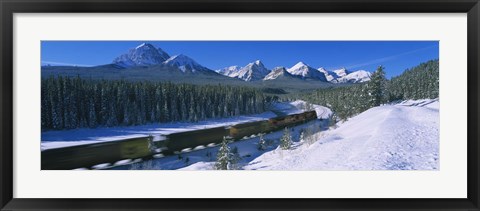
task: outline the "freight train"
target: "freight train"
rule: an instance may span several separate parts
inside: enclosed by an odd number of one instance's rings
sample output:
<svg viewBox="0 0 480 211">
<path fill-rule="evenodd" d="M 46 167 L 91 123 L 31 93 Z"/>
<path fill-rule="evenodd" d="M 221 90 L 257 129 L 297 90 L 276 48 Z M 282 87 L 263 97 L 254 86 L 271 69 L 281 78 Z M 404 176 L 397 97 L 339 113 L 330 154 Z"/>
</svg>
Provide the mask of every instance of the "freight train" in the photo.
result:
<svg viewBox="0 0 480 211">
<path fill-rule="evenodd" d="M 228 137 L 234 140 L 239 140 L 245 137 L 261 133 L 266 133 L 301 124 L 311 120 L 318 119 L 315 110 L 302 113 L 282 116 L 259 121 L 243 123 L 233 125 L 168 134 L 160 141 L 154 141 L 152 136 L 143 137 L 75 146 L 53 149 L 49 149 L 42 151 L 41 170 L 61 170 L 81 168 L 89 168 L 97 164 L 110 163 L 127 159 L 151 159 L 154 155 L 159 153 L 166 154 L 172 154 L 188 148 L 192 149 L 198 146 L 204 146 L 221 143 L 224 137 Z"/>
</svg>

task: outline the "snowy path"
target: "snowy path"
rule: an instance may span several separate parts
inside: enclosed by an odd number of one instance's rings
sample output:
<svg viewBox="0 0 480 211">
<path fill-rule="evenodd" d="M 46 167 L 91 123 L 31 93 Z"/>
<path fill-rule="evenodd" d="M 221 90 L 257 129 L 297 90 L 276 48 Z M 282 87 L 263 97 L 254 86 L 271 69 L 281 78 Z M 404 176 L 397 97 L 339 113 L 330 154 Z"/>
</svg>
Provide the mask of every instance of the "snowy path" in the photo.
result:
<svg viewBox="0 0 480 211">
<path fill-rule="evenodd" d="M 412 102 L 403 103 L 396 105 L 388 105 L 373 108 L 350 119 L 333 130 L 323 132 L 323 137 L 311 146 L 304 145 L 292 150 L 287 151 L 275 150 L 261 155 L 244 167 L 245 169 L 272 170 L 400 170 L 412 170 L 416 169 L 427 170 L 438 169 L 439 165 L 439 105 L 438 101 Z"/>
</svg>

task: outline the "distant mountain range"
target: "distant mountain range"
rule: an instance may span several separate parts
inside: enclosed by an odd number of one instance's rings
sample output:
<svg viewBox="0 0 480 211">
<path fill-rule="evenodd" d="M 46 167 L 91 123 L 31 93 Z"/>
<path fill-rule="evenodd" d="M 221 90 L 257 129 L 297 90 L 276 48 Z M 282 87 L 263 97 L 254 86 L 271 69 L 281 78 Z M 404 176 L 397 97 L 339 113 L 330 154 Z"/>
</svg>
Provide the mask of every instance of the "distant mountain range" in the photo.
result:
<svg viewBox="0 0 480 211">
<path fill-rule="evenodd" d="M 42 78 L 47 78 L 53 76 L 79 77 L 98 80 L 118 80 L 141 81 L 160 81 L 176 83 L 183 83 L 203 85 L 222 84 L 236 86 L 243 86 L 261 89 L 263 92 L 273 94 L 283 94 L 303 92 L 329 87 L 346 86 L 355 83 L 359 83 L 369 81 L 371 73 L 367 71 L 362 70 L 350 72 L 344 68 L 338 70 L 328 71 L 323 68 L 316 69 L 302 62 L 299 62 L 290 68 L 282 67 L 276 67 L 270 70 L 259 60 L 254 61 L 244 66 L 232 66 L 217 70 L 213 70 L 200 64 L 193 59 L 185 55 L 179 55 L 171 56 L 166 52 L 148 43 L 144 43 L 136 47 L 117 57 L 109 64 L 90 67 L 68 66 L 56 66 L 46 65 L 42 66 Z"/>
<path fill-rule="evenodd" d="M 371 73 L 365 70 L 361 70 L 350 72 L 344 68 L 336 70 L 329 71 L 321 67 L 316 69 L 302 62 L 300 62 L 289 68 L 281 67 L 277 67 L 271 70 L 267 69 L 262 62 L 258 60 L 248 64 L 243 67 L 237 66 L 231 66 L 216 70 L 212 70 L 206 67 L 201 65 L 188 56 L 180 54 L 180 55 L 171 56 L 160 48 L 156 48 L 152 44 L 144 43 L 113 59 L 113 64 L 126 68 L 160 65 L 175 67 L 183 72 L 196 73 L 194 72 L 203 73 L 214 72 L 228 77 L 240 79 L 244 81 L 275 80 L 279 77 L 285 80 L 286 78 L 319 81 L 333 83 L 358 83 L 365 82 L 370 80 Z"/>
</svg>

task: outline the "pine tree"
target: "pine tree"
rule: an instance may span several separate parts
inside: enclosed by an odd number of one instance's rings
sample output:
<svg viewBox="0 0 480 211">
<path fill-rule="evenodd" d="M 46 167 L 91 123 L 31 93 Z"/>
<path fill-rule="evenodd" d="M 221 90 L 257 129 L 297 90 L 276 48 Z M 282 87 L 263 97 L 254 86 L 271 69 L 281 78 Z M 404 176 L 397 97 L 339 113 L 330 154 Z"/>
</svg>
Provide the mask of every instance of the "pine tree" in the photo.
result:
<svg viewBox="0 0 480 211">
<path fill-rule="evenodd" d="M 231 155 L 230 153 L 230 149 L 228 145 L 228 141 L 226 137 L 224 137 L 218 152 L 217 156 L 217 160 L 215 164 L 215 169 L 218 170 L 228 170 Z"/>
<path fill-rule="evenodd" d="M 106 127 L 123 125 L 127 126 L 158 122 L 189 121 L 198 121 L 214 117 L 224 117 L 264 112 L 264 106 L 259 109 L 253 108 L 258 104 L 264 105 L 269 103 L 272 98 L 264 98 L 262 93 L 254 88 L 236 87 L 221 85 L 204 85 L 178 84 L 158 82 L 136 82 L 121 80 L 117 81 L 97 80 L 64 77 L 60 76 L 56 77 L 42 78 L 41 103 L 41 120 L 42 131 L 49 130 L 58 130 L 85 127 Z"/>
<path fill-rule="evenodd" d="M 299 141 L 301 142 L 305 141 L 305 132 L 303 129 L 300 134 Z"/>
<path fill-rule="evenodd" d="M 292 144 L 292 138 L 290 132 L 288 128 L 285 128 L 282 136 L 280 140 L 280 145 L 281 149 L 286 150 L 290 149 Z"/>
<path fill-rule="evenodd" d="M 262 133 L 261 132 L 259 139 L 259 141 L 257 145 L 257 149 L 261 151 L 265 150 L 267 147 L 267 146 L 266 142 Z"/>
<path fill-rule="evenodd" d="M 368 88 L 368 93 L 370 97 L 369 102 L 370 106 L 378 106 L 385 102 L 386 102 L 386 81 L 384 69 L 382 66 L 379 66 L 376 71 L 372 74 L 371 79 L 367 84 Z"/>
</svg>

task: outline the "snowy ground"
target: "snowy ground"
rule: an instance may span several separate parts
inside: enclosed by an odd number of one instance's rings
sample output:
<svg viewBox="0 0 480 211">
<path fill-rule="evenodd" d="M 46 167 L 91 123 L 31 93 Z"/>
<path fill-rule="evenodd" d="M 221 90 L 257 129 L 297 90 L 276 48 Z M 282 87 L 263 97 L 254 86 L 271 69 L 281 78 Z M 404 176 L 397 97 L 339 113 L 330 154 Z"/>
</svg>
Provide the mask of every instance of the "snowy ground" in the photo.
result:
<svg viewBox="0 0 480 211">
<path fill-rule="evenodd" d="M 439 168 L 439 100 L 420 100 L 418 101 L 407 101 L 394 105 L 386 105 L 370 109 L 328 131 L 322 132 L 322 137 L 317 142 L 310 146 L 300 146 L 288 152 L 277 150 L 264 154 L 246 165 L 244 169 L 283 170 L 433 170 Z"/>
<path fill-rule="evenodd" d="M 138 126 L 99 128 L 89 129 L 91 128 L 69 130 L 41 132 L 41 150 L 71 146 L 109 141 L 115 141 L 129 138 L 142 137 L 152 135 L 155 140 L 161 140 L 163 135 L 176 132 L 225 126 L 248 122 L 263 120 L 271 118 L 278 115 L 300 113 L 305 111 L 305 102 L 301 101 L 276 103 L 270 111 L 255 115 L 241 116 L 229 118 L 213 119 L 193 123 L 183 122 L 169 123 L 153 124 Z M 319 117 L 326 118 L 331 114 L 330 109 L 320 106 L 313 106 L 317 111 Z"/>
<path fill-rule="evenodd" d="M 317 120 L 291 128 L 294 143 L 291 150 L 282 150 L 277 147 L 283 131 L 279 131 L 265 135 L 265 139 L 270 140 L 272 144 L 264 151 L 257 150 L 258 137 L 254 137 L 230 144 L 230 148 L 237 147 L 242 158 L 240 165 L 241 169 L 250 170 L 435 170 L 439 168 L 439 100 L 419 100 L 417 101 L 406 101 L 395 104 L 372 108 L 326 131 L 328 122 Z M 179 155 L 171 156 L 124 166 L 115 167 L 112 169 L 168 169 L 191 170 L 212 170 L 218 146 L 204 148 Z M 308 129 L 317 132 L 308 139 L 300 140 L 300 131 Z"/>
</svg>

